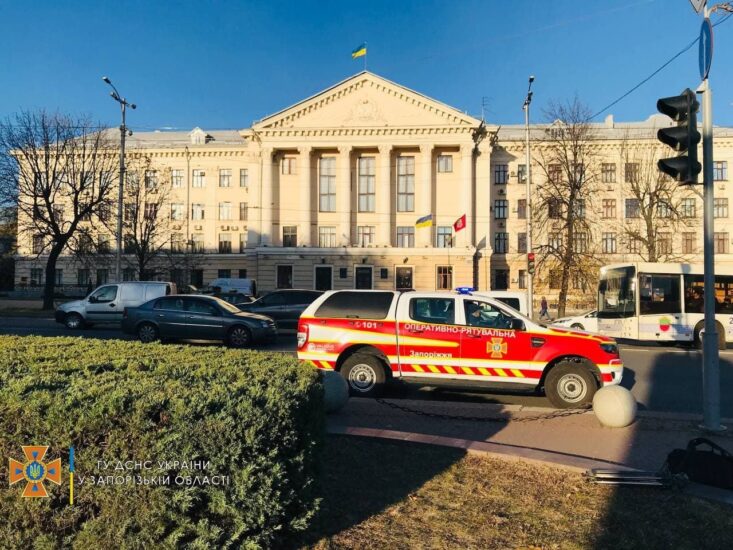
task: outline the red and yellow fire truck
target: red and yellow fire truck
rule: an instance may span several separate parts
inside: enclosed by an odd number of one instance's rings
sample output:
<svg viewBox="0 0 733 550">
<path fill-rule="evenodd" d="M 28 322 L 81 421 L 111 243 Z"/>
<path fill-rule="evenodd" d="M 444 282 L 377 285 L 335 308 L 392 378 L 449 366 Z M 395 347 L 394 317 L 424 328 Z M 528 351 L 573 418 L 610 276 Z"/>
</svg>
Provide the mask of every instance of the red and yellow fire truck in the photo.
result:
<svg viewBox="0 0 733 550">
<path fill-rule="evenodd" d="M 377 396 L 391 378 L 433 385 L 456 384 L 499 386 L 520 385 L 529 389 L 543 389 L 554 406 L 562 408 L 577 407 L 590 402 L 599 386 L 620 384 L 623 368 L 615 341 L 609 338 L 575 330 L 550 327 L 538 324 L 501 302 L 461 288 L 460 292 L 330 291 L 313 302 L 300 317 L 298 328 L 298 358 L 322 369 L 336 370 L 348 381 L 352 395 Z"/>
</svg>

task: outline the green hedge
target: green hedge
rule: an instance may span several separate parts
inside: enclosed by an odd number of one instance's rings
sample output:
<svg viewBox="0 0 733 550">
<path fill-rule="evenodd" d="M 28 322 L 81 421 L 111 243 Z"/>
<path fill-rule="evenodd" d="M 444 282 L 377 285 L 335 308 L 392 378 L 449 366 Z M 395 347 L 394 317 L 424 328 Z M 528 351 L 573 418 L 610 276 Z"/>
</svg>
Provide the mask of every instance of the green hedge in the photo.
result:
<svg viewBox="0 0 733 550">
<path fill-rule="evenodd" d="M 0 519 L 0 548 L 210 548 L 271 547 L 284 544 L 306 528 L 317 509 L 315 480 L 324 431 L 323 390 L 317 371 L 301 366 L 291 356 L 208 347 L 181 346 L 70 338 L 0 337 Z M 9 487 L 7 464 L 9 456 L 24 462 L 21 445 L 50 445 L 46 461 L 62 457 L 62 486 L 45 483 L 51 498 L 20 498 L 25 481 Z M 69 506 L 69 446 L 75 446 L 76 467 L 74 505 Z M 228 485 L 186 486 L 185 478 L 223 482 L 228 475 Z M 205 471 L 172 462 L 209 462 Z M 169 475 L 169 485 L 145 485 L 145 480 L 164 480 Z M 91 485 L 92 476 L 111 482 Z"/>
</svg>

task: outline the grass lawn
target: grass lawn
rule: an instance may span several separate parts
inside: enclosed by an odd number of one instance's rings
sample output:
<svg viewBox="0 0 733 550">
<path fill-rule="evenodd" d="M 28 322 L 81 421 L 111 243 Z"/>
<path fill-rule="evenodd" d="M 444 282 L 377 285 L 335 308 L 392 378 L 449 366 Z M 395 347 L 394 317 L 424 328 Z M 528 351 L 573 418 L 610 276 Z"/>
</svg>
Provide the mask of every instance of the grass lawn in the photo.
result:
<svg viewBox="0 0 733 550">
<path fill-rule="evenodd" d="M 623 548 L 668 549 L 733 548 L 733 510 L 729 507 L 689 497 L 673 490 L 639 487 L 616 488 L 589 484 L 579 475 L 548 468 L 466 454 L 460 450 L 409 443 L 342 436 L 328 436 L 323 465 L 323 500 L 320 514 L 302 544 L 311 549 L 351 548 Z"/>
</svg>

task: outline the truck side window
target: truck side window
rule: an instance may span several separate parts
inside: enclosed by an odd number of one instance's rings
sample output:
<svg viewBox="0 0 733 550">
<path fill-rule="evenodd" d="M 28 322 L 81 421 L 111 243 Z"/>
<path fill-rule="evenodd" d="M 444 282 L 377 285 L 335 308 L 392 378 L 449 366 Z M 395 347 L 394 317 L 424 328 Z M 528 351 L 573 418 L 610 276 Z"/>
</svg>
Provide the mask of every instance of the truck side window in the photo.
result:
<svg viewBox="0 0 733 550">
<path fill-rule="evenodd" d="M 511 329 L 512 317 L 487 303 L 473 300 L 464 300 L 466 323 L 470 326 L 503 329 Z"/>
<path fill-rule="evenodd" d="M 416 321 L 427 323 L 442 324 L 454 324 L 455 320 L 455 300 L 452 298 L 443 298 L 428 297 L 424 298 L 411 298 L 409 305 L 410 318 Z"/>
</svg>

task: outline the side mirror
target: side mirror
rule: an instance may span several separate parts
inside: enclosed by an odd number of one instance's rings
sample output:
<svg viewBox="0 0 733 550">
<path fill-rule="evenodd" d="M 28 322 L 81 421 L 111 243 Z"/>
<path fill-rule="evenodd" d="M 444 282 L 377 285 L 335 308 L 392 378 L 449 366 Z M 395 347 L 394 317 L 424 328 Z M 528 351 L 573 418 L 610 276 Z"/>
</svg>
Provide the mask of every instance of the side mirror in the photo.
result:
<svg viewBox="0 0 733 550">
<path fill-rule="evenodd" d="M 522 331 L 525 330 L 525 326 L 524 321 L 520 319 L 512 318 L 511 321 L 510 328 L 513 330 L 518 330 Z"/>
</svg>

